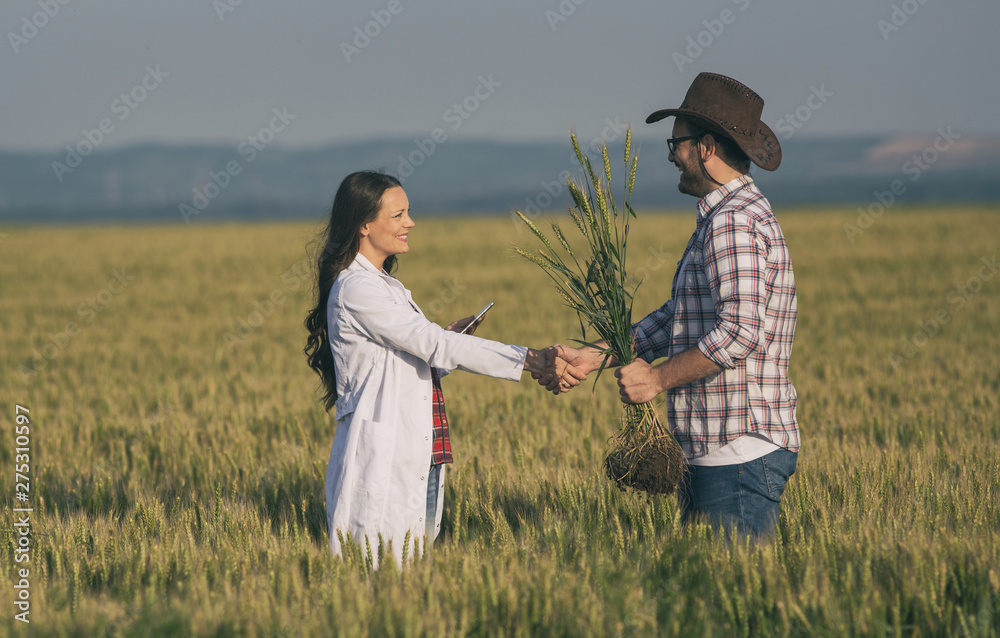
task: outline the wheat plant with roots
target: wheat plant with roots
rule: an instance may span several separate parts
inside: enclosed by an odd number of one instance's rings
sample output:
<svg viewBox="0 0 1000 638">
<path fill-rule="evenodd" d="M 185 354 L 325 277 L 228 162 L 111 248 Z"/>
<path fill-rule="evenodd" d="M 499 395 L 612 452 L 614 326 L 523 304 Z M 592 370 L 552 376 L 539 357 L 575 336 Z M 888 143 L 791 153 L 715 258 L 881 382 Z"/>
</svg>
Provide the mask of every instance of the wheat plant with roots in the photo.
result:
<svg viewBox="0 0 1000 638">
<path fill-rule="evenodd" d="M 577 159 L 584 170 L 584 183 L 579 184 L 568 178 L 567 183 L 574 205 L 567 209 L 573 223 L 586 242 L 586 250 L 575 252 L 559 224 L 552 224 L 555 244 L 521 211 L 514 211 L 545 247 L 532 251 L 514 247 L 519 255 L 541 267 L 552 280 L 559 295 L 579 315 L 583 339 L 574 341 L 601 350 L 605 358 L 598 372 L 598 378 L 612 355 L 623 366 L 636 359 L 631 329 L 632 304 L 635 292 L 641 282 L 629 284 L 625 267 L 630 218 L 637 217 L 630 203 L 638 161 L 638 150 L 632 155 L 630 127 L 625 139 L 624 159 L 627 170 L 622 211 L 617 206 L 613 197 L 611 166 L 606 145 L 601 146 L 603 175 L 596 174 L 588 156 L 583 154 L 574 132 L 570 136 Z M 684 455 L 679 445 L 660 420 L 652 403 L 624 405 L 620 429 L 611 439 L 611 446 L 603 465 L 604 472 L 621 489 L 632 488 L 654 494 L 669 494 L 674 492 L 687 467 Z M 586 340 L 588 326 L 607 344 L 604 349 Z"/>
</svg>

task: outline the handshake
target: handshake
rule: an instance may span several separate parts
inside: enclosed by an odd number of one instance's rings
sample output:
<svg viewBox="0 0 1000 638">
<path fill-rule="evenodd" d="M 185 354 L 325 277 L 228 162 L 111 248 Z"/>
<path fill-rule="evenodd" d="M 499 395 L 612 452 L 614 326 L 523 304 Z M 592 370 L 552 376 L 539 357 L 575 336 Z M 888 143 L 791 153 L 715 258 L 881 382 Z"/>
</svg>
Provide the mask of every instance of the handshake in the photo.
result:
<svg viewBox="0 0 1000 638">
<path fill-rule="evenodd" d="M 542 350 L 529 350 L 525 364 L 525 368 L 539 384 L 555 395 L 568 392 L 587 378 L 590 373 L 600 367 L 606 356 L 594 348 L 571 348 L 557 343 Z"/>
<path fill-rule="evenodd" d="M 557 344 L 540 351 L 533 351 L 544 357 L 544 364 L 532 367 L 527 360 L 525 366 L 539 384 L 556 395 L 567 392 L 584 380 L 589 374 L 603 365 L 609 368 L 615 367 L 614 374 L 618 384 L 621 401 L 628 404 L 636 404 L 648 402 L 670 387 L 663 374 L 665 368 L 652 366 L 640 358 L 622 367 L 616 357 L 594 347 L 573 348 Z M 706 373 L 718 371 L 717 367 L 713 369 L 706 368 Z"/>
<path fill-rule="evenodd" d="M 605 357 L 600 351 L 593 348 L 574 349 L 560 344 L 556 344 L 540 350 L 529 348 L 526 359 L 523 366 L 539 384 L 556 395 L 567 392 L 584 380 L 590 372 L 599 368 Z M 481 314 L 479 317 L 469 317 L 447 324 L 446 330 L 473 335 L 483 319 Z"/>
<path fill-rule="evenodd" d="M 609 368 L 620 366 L 618 359 L 595 347 L 573 348 L 558 343 L 540 350 L 529 349 L 523 366 L 540 385 L 556 395 L 568 392 L 586 379 L 589 374 L 604 365 Z M 636 359 L 629 365 L 617 368 L 614 373 L 617 380 L 622 403 L 642 403 L 650 400 L 669 387 L 658 373 L 659 369 L 640 359 Z M 465 330 L 467 334 L 472 334 L 482 320 L 474 321 L 473 316 L 448 324 L 447 330 L 460 331 Z M 718 371 L 719 367 L 706 369 L 706 373 Z M 596 346 L 603 346 L 604 342 L 599 342 Z"/>
</svg>

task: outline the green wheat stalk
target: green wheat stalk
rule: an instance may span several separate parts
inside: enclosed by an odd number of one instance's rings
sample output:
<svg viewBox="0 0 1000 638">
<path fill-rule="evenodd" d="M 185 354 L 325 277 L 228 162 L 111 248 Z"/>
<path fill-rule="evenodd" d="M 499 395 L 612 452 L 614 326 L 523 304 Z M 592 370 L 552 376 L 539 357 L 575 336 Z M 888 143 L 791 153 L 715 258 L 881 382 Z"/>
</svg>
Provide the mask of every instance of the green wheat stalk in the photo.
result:
<svg viewBox="0 0 1000 638">
<path fill-rule="evenodd" d="M 626 132 L 624 160 L 626 171 L 622 209 L 617 206 L 613 196 L 611 163 L 606 145 L 601 146 L 602 175 L 595 172 L 589 158 L 581 150 L 574 132 L 570 137 L 575 154 L 585 174 L 583 184 L 567 177 L 567 184 L 574 206 L 569 208 L 570 219 L 586 242 L 587 249 L 576 254 L 559 224 L 551 225 L 557 241 L 553 242 L 521 211 L 515 212 L 547 249 L 533 251 L 515 246 L 516 253 L 538 266 L 550 277 L 559 295 L 580 317 L 583 338 L 573 341 L 596 348 L 595 343 L 602 340 L 608 344 L 601 351 L 605 358 L 598 372 L 599 377 L 611 355 L 625 366 L 636 358 L 632 334 L 632 313 L 634 296 L 639 284 L 629 284 L 626 263 L 630 219 L 636 217 L 631 201 L 638 161 L 638 150 L 632 152 L 632 135 L 630 127 Z M 645 404 L 637 408 L 626 410 L 618 437 L 620 442 L 632 442 L 641 447 L 642 442 L 669 433 L 659 422 L 651 405 Z M 586 340 L 587 327 L 598 335 L 593 342 Z"/>
</svg>

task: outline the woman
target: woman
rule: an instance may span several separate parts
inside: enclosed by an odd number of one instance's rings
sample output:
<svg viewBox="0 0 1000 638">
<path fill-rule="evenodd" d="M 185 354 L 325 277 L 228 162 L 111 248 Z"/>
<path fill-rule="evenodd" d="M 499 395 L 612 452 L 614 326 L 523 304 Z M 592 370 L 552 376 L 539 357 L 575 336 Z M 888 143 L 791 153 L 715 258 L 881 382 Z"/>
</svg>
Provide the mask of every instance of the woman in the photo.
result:
<svg viewBox="0 0 1000 638">
<path fill-rule="evenodd" d="M 409 291 L 392 276 L 398 254 L 409 252 L 408 235 L 413 225 L 405 192 L 396 178 L 377 172 L 357 172 L 345 177 L 336 194 L 318 263 L 318 301 L 305 322 L 309 335 L 305 353 L 323 383 L 325 409 L 336 407 L 337 424 L 326 476 L 327 511 L 331 548 L 338 556 L 349 536 L 364 549 L 368 540 L 375 560 L 380 540 L 389 544 L 399 563 L 407 543 L 433 542 L 441 526 L 444 464 L 452 461 L 439 375 L 456 368 L 480 374 L 517 381 L 525 368 L 539 376 L 555 370 L 546 364 L 547 352 L 494 342 L 459 333 L 473 318 L 454 322 L 445 329 L 427 320 L 413 301 Z M 567 375 L 566 385 L 579 383 Z"/>
</svg>

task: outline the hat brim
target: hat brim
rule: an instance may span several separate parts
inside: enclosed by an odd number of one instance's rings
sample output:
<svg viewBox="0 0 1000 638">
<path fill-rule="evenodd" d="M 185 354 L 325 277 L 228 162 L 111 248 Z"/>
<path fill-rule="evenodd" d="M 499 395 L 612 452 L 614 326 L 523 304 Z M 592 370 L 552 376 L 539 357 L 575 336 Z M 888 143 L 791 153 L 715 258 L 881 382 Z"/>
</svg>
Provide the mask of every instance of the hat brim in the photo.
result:
<svg viewBox="0 0 1000 638">
<path fill-rule="evenodd" d="M 672 116 L 677 117 L 683 117 L 694 121 L 705 128 L 722 135 L 734 141 L 753 163 L 764 170 L 775 171 L 780 165 L 782 156 L 780 146 L 774 133 L 762 120 L 758 122 L 758 131 L 754 138 L 750 138 L 733 134 L 698 112 L 686 109 L 663 109 L 651 113 L 645 120 L 648 125 Z"/>
</svg>

